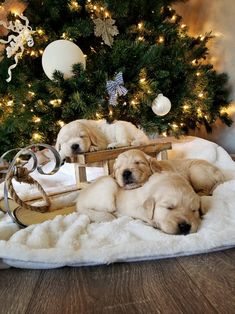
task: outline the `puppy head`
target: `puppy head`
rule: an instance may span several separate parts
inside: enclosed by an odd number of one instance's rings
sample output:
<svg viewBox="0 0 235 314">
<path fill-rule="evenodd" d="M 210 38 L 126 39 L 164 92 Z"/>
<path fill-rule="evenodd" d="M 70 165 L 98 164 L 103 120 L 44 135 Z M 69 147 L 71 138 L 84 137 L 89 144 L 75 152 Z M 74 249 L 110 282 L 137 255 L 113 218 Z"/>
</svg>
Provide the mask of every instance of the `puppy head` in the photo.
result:
<svg viewBox="0 0 235 314">
<path fill-rule="evenodd" d="M 58 135 L 56 145 L 56 149 L 60 151 L 61 157 L 65 158 L 66 157 L 71 157 L 81 153 L 90 151 L 92 146 L 99 146 L 98 141 L 97 135 L 93 129 L 93 128 L 85 124 L 78 121 L 74 121 L 63 126 Z"/>
<path fill-rule="evenodd" d="M 152 174 L 157 171 L 161 171 L 160 167 L 157 161 L 155 162 L 153 158 L 141 151 L 136 149 L 132 149 L 120 154 L 115 161 L 113 168 L 113 176 L 116 180 L 120 187 L 127 189 L 133 189 L 143 185 L 149 178 Z"/>
<path fill-rule="evenodd" d="M 196 232 L 201 222 L 200 211 L 200 198 L 194 191 L 187 181 L 177 174 L 170 174 L 160 181 L 153 187 L 143 205 L 145 209 L 149 220 L 151 220 L 153 226 L 154 226 L 166 233 L 171 234 L 179 234 L 184 235 Z"/>
</svg>

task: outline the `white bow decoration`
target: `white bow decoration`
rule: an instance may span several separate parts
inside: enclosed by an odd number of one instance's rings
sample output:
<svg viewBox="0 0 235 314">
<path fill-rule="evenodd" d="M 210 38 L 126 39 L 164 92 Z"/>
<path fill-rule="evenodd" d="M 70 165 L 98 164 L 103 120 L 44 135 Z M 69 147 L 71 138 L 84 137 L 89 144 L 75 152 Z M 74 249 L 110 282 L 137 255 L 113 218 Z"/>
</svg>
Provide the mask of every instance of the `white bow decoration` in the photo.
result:
<svg viewBox="0 0 235 314">
<path fill-rule="evenodd" d="M 12 78 L 11 70 L 12 70 L 17 66 L 19 57 L 21 57 L 24 51 L 24 46 L 27 42 L 28 47 L 32 47 L 34 45 L 34 41 L 32 35 L 34 32 L 30 26 L 29 25 L 29 21 L 27 17 L 23 16 L 23 14 L 19 15 L 20 19 L 26 22 L 24 26 L 21 21 L 17 19 L 14 22 L 10 21 L 8 26 L 5 22 L 1 21 L 0 20 L 0 25 L 3 25 L 6 29 L 10 30 L 15 33 L 17 33 L 17 35 L 12 35 L 14 34 L 9 35 L 7 40 L 4 40 L 0 39 L 0 43 L 6 44 L 10 44 L 9 45 L 6 49 L 7 58 L 9 58 L 15 55 L 14 60 L 15 60 L 15 64 L 11 65 L 8 69 L 8 73 L 9 77 L 5 81 L 10 82 Z"/>
</svg>

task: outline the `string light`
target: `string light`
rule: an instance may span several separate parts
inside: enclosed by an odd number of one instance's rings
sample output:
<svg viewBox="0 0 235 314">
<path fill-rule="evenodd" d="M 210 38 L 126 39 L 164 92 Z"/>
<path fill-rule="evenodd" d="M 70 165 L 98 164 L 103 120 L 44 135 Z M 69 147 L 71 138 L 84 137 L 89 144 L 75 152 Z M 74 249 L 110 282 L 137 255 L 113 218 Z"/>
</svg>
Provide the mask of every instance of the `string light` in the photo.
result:
<svg viewBox="0 0 235 314">
<path fill-rule="evenodd" d="M 13 100 L 11 100 L 7 102 L 7 106 L 13 106 Z"/>
<path fill-rule="evenodd" d="M 199 99 L 200 98 L 203 98 L 204 94 L 202 92 L 198 94 Z"/>
<path fill-rule="evenodd" d="M 55 100 L 51 100 L 49 103 L 54 106 L 59 106 L 62 102 L 62 100 L 60 99 L 53 99 Z"/>
<path fill-rule="evenodd" d="M 195 58 L 191 63 L 194 65 L 198 64 L 197 63 L 197 60 Z"/>
<path fill-rule="evenodd" d="M 38 133 L 33 133 L 32 137 L 34 141 L 35 140 L 37 141 L 40 140 L 42 138 L 42 137 L 43 136 Z"/>
<path fill-rule="evenodd" d="M 41 29 L 38 29 L 37 32 L 39 35 L 43 35 L 44 33 L 45 32 Z"/>
<path fill-rule="evenodd" d="M 173 129 L 177 129 L 178 127 L 179 126 L 175 123 L 172 124 Z"/>
<path fill-rule="evenodd" d="M 163 137 L 167 137 L 167 132 L 164 132 L 162 133 Z"/>
<path fill-rule="evenodd" d="M 183 108 L 185 111 L 190 108 L 189 107 L 188 105 L 184 105 Z"/>
<path fill-rule="evenodd" d="M 199 35 L 201 41 L 203 41 L 205 38 L 203 35 Z"/>
<path fill-rule="evenodd" d="M 198 72 L 197 71 L 196 76 L 200 76 L 201 74 L 202 73 Z"/>
<path fill-rule="evenodd" d="M 177 16 L 175 15 L 174 14 L 171 18 L 172 21 L 175 21 Z"/>
<path fill-rule="evenodd" d="M 71 1 L 69 5 L 70 9 L 76 11 L 78 10 L 80 6 L 79 5 L 77 2 L 78 1 Z"/>
<path fill-rule="evenodd" d="M 138 39 L 140 41 L 144 41 L 144 37 L 143 36 L 139 36 Z"/>
<path fill-rule="evenodd" d="M 163 43 L 164 41 L 164 37 L 163 36 L 159 36 L 158 41 L 158 43 Z"/>
<path fill-rule="evenodd" d="M 28 91 L 28 94 L 31 96 L 35 96 L 35 93 L 31 91 Z"/>
<path fill-rule="evenodd" d="M 139 82 L 143 84 L 146 80 L 145 78 L 142 78 L 138 81 L 141 81 Z"/>
<path fill-rule="evenodd" d="M 141 22 L 139 23 L 138 24 L 138 29 L 142 29 L 143 25 L 143 23 Z"/>
<path fill-rule="evenodd" d="M 181 24 L 181 27 L 182 29 L 186 27 L 186 24 Z"/>
<path fill-rule="evenodd" d="M 57 122 L 57 126 L 58 125 L 62 128 L 65 124 L 65 122 L 61 120 L 58 120 Z"/>
<path fill-rule="evenodd" d="M 96 117 L 97 119 L 101 119 L 101 117 L 102 117 L 100 113 L 96 113 Z"/>
<path fill-rule="evenodd" d="M 41 118 L 39 117 L 34 116 L 32 119 L 33 122 L 36 123 L 40 123 L 41 122 Z"/>
</svg>

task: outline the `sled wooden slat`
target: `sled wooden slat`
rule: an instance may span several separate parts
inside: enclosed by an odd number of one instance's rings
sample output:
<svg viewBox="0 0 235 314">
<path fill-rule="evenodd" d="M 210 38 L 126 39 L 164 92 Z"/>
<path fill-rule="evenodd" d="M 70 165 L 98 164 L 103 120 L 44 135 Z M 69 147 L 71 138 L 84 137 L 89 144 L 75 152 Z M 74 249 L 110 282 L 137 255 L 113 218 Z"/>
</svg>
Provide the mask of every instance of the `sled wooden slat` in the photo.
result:
<svg viewBox="0 0 235 314">
<path fill-rule="evenodd" d="M 159 152 L 165 151 L 172 148 L 172 146 L 170 142 L 165 142 L 167 143 L 153 143 L 146 145 L 137 146 L 133 147 L 134 146 L 123 147 L 114 149 L 95 151 L 97 152 L 89 152 L 77 155 L 77 156 L 67 160 L 69 162 L 78 163 L 82 165 L 90 164 L 98 162 L 104 162 L 102 161 L 112 160 L 116 159 L 118 155 L 128 150 L 133 149 L 137 149 L 141 150 L 147 154 L 152 156 L 156 156 Z"/>
</svg>

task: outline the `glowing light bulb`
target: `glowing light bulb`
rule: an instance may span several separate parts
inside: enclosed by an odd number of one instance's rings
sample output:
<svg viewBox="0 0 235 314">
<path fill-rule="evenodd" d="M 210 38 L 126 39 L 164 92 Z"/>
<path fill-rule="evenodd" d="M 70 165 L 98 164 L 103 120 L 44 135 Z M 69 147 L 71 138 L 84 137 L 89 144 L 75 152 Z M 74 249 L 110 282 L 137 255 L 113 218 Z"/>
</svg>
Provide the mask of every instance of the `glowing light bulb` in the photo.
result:
<svg viewBox="0 0 235 314">
<path fill-rule="evenodd" d="M 197 71 L 196 76 L 200 76 L 201 74 L 202 73 L 198 72 Z"/>
<path fill-rule="evenodd" d="M 203 98 L 204 94 L 202 92 L 198 94 L 199 99 L 200 98 Z"/>
<path fill-rule="evenodd" d="M 43 137 L 38 133 L 33 133 L 32 137 L 34 141 L 35 140 L 38 141 L 39 140 Z"/>
<path fill-rule="evenodd" d="M 161 43 L 165 42 L 164 41 L 164 37 L 163 36 L 159 36 L 158 42 Z"/>
<path fill-rule="evenodd" d="M 61 128 L 65 125 L 65 122 L 61 120 L 58 120 L 57 123 Z"/>
<path fill-rule="evenodd" d="M 145 78 L 141 78 L 140 81 L 140 83 L 143 83 L 147 80 Z"/>
<path fill-rule="evenodd" d="M 139 23 L 138 24 L 138 29 L 142 29 L 143 25 L 143 23 L 141 22 Z"/>
</svg>

